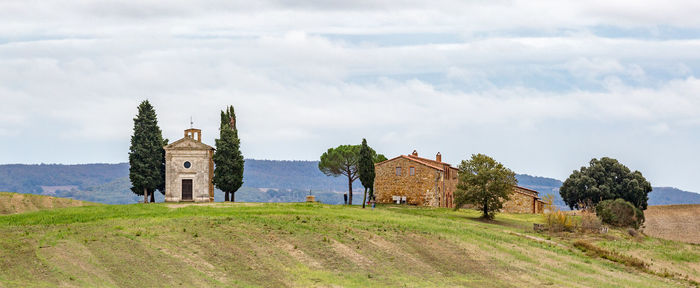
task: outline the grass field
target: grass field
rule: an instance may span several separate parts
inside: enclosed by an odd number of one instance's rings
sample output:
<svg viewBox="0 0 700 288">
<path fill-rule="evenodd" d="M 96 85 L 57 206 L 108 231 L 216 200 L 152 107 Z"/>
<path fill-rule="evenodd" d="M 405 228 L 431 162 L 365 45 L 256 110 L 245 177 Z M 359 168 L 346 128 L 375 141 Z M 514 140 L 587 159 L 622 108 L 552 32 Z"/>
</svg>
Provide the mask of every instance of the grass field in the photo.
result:
<svg viewBox="0 0 700 288">
<path fill-rule="evenodd" d="M 479 212 L 388 206 L 372 209 L 303 203 L 269 204 L 245 203 L 218 203 L 206 205 L 158 204 L 108 205 L 65 208 L 0 216 L 0 287 L 33 286 L 72 286 L 169 287 L 176 286 L 305 287 L 311 286 L 332 287 L 534 287 L 693 287 L 700 274 L 700 246 L 650 238 L 635 238 L 617 230 L 602 236 L 567 234 L 553 236 L 532 232 L 532 223 L 540 221 L 539 215 L 498 214 L 495 222 L 478 220 Z M 601 248 L 654 262 L 649 268 L 641 269 L 583 252 L 571 244 L 581 238 Z"/>
<path fill-rule="evenodd" d="M 0 192 L 0 215 L 5 214 L 10 214 L 41 210 L 57 208 L 91 205 L 99 205 L 99 204 L 81 201 L 65 198 L 60 198 L 47 196 L 28 194 L 24 194 L 4 192 Z"/>
</svg>

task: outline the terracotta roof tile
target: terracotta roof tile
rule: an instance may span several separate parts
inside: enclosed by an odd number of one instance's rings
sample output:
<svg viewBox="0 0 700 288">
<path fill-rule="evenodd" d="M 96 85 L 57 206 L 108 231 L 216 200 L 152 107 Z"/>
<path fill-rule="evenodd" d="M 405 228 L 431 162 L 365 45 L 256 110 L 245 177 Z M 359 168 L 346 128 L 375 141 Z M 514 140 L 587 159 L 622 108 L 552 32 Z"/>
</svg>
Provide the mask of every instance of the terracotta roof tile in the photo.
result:
<svg viewBox="0 0 700 288">
<path fill-rule="evenodd" d="M 411 161 L 417 162 L 429 167 L 442 171 L 444 171 L 444 168 L 440 166 L 426 161 L 422 161 L 420 158 L 402 155 L 400 157 L 407 159 Z"/>
<path fill-rule="evenodd" d="M 424 165 L 444 172 L 445 170 L 445 166 L 455 170 L 459 170 L 457 168 L 453 167 L 449 164 L 444 162 L 440 162 L 433 160 L 420 157 L 411 155 L 399 155 L 399 156 L 380 162 L 374 165 L 380 165 L 386 163 L 384 162 L 389 162 L 399 158 L 403 158 L 411 161 L 419 163 Z"/>
</svg>

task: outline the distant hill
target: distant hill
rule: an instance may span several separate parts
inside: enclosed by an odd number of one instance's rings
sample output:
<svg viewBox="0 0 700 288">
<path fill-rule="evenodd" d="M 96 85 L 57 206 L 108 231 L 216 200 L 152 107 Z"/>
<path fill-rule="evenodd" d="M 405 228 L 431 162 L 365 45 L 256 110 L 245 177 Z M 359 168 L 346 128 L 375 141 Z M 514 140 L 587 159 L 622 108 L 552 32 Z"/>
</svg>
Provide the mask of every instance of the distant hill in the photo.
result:
<svg viewBox="0 0 700 288">
<path fill-rule="evenodd" d="M 540 197 L 547 195 L 554 195 L 554 205 L 565 210 L 569 208 L 566 205 L 559 194 L 559 189 L 562 185 L 562 181 L 556 179 L 529 175 L 525 174 L 517 174 L 516 178 L 518 181 L 518 185 L 526 188 L 534 190 L 540 192 Z"/>
<path fill-rule="evenodd" d="M 685 204 L 700 204 L 700 194 L 681 190 L 676 188 L 668 187 L 653 187 L 652 191 L 649 195 L 648 205 L 662 205 Z M 522 174 L 518 174 L 516 177 L 520 186 L 535 190 L 541 193 L 541 197 L 548 194 L 554 195 L 555 202 L 554 204 L 563 209 L 568 209 L 559 194 L 559 189 L 563 183 L 562 181 L 556 179 L 526 175 Z"/>
<path fill-rule="evenodd" d="M 125 163 L 117 164 L 82 164 L 72 165 L 50 164 L 25 165 L 21 164 L 0 165 L 0 191 L 9 191 L 28 194 L 40 194 L 108 204 L 128 204 L 140 202 L 143 198 L 131 193 L 128 177 L 129 164 Z M 329 177 L 320 172 L 316 161 L 290 161 L 246 159 L 244 171 L 244 185 L 236 194 L 237 201 L 258 202 L 301 202 L 310 191 L 320 201 L 331 204 L 341 204 L 343 200 L 343 193 L 347 191 L 347 180 L 342 177 Z M 362 189 L 361 182 L 355 181 L 353 190 L 359 193 Z M 216 190 L 215 201 L 223 201 L 223 194 Z M 156 193 L 156 201 L 163 201 L 164 197 L 160 193 Z"/>
<path fill-rule="evenodd" d="M 264 160 L 246 159 L 244 170 L 244 186 L 249 187 L 291 189 L 332 191 L 347 191 L 348 187 L 348 182 L 346 177 L 331 177 L 327 176 L 320 171 L 318 167 L 318 161 L 298 161 L 276 160 Z M 364 190 L 359 180 L 353 181 L 353 191 L 359 191 Z"/>
<path fill-rule="evenodd" d="M 9 165 L 0 165 L 0 191 L 9 191 L 21 193 L 38 194 L 71 198 L 86 201 L 113 204 L 124 204 L 135 203 L 143 199 L 129 191 L 128 168 L 127 162 L 117 164 L 89 164 L 67 165 L 50 164 L 30 165 L 13 164 Z M 343 177 L 328 177 L 318 170 L 318 161 L 291 161 L 246 159 L 245 164 L 243 188 L 236 194 L 236 200 L 250 202 L 301 202 L 310 191 L 322 202 L 332 204 L 341 204 L 343 195 L 347 190 L 347 180 Z M 649 205 L 690 204 L 700 204 L 700 194 L 667 187 L 655 187 L 650 196 Z M 549 194 L 554 195 L 556 206 L 567 209 L 558 192 L 562 184 L 560 180 L 523 174 L 518 174 L 516 177 L 520 186 L 539 191 L 542 196 Z M 359 181 L 354 181 L 353 186 L 356 195 L 360 195 L 363 188 Z M 222 193 L 216 192 L 215 199 L 220 202 L 223 197 Z M 157 192 L 156 201 L 163 201 L 163 196 Z"/>
<path fill-rule="evenodd" d="M 700 204 L 700 194 L 684 191 L 676 188 L 668 187 L 654 187 L 652 192 L 649 195 L 649 205 L 662 205 L 685 204 Z"/>
<path fill-rule="evenodd" d="M 55 190 L 53 186 L 73 186 L 79 188 L 103 184 L 128 176 L 129 165 L 125 163 L 117 164 L 84 164 L 72 165 L 50 164 L 40 164 L 32 165 L 16 164 L 0 165 L 0 191 L 6 191 L 22 193 L 41 194 L 46 191 Z"/>
</svg>

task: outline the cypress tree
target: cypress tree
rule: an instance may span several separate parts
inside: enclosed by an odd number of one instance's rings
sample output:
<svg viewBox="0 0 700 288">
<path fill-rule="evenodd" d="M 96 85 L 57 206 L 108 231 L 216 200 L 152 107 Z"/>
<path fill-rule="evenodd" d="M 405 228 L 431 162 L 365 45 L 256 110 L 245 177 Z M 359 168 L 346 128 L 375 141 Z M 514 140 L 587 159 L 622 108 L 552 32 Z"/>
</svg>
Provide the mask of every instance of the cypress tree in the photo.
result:
<svg viewBox="0 0 700 288">
<path fill-rule="evenodd" d="M 161 170 L 161 181 L 157 187 L 156 186 L 157 190 L 161 192 L 161 194 L 165 195 L 165 183 L 166 179 L 165 178 L 166 174 L 165 169 L 166 169 L 165 162 L 165 150 L 161 147 L 161 155 L 162 153 L 160 172 Z M 168 139 L 163 139 L 163 142 L 162 147 L 168 146 L 166 145 L 170 144 Z M 151 201 L 149 202 L 155 202 L 154 195 L 154 193 L 150 193 L 151 195 Z"/>
<path fill-rule="evenodd" d="M 229 201 L 229 192 L 231 196 L 230 201 L 235 202 L 235 192 L 242 186 L 243 182 L 244 159 L 240 149 L 240 140 L 238 136 L 236 125 L 236 118 L 233 106 L 229 106 L 226 110 L 221 111 L 220 137 L 215 140 L 216 150 L 213 157 L 215 165 L 213 180 L 214 185 L 225 193 L 225 201 Z"/>
<path fill-rule="evenodd" d="M 363 199 L 362 207 L 365 208 L 367 193 L 368 190 L 373 191 L 373 186 L 375 175 L 374 159 L 376 153 L 367 145 L 367 141 L 363 138 L 362 144 L 360 150 L 360 157 L 358 165 L 359 175 L 361 182 L 365 189 Z M 371 191 L 369 196 L 374 195 Z"/>
<path fill-rule="evenodd" d="M 134 121 L 134 126 L 129 155 L 129 177 L 132 184 L 131 190 L 136 194 L 144 196 L 144 203 L 148 203 L 148 195 L 158 189 L 164 182 L 162 170 L 164 165 L 163 160 L 163 140 L 161 131 L 158 126 L 156 113 L 153 107 L 148 100 L 141 102 L 138 108 L 138 113 Z"/>
</svg>

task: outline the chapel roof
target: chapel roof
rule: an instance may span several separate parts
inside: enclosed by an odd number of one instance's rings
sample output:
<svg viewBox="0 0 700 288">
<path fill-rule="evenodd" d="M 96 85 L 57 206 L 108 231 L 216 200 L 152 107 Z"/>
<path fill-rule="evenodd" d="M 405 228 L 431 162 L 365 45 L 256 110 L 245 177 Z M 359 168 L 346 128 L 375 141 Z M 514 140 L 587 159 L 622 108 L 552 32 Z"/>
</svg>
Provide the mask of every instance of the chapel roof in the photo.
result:
<svg viewBox="0 0 700 288">
<path fill-rule="evenodd" d="M 185 137 L 181 139 L 169 144 L 164 147 L 165 150 L 215 150 L 215 148 L 189 137 Z"/>
</svg>

